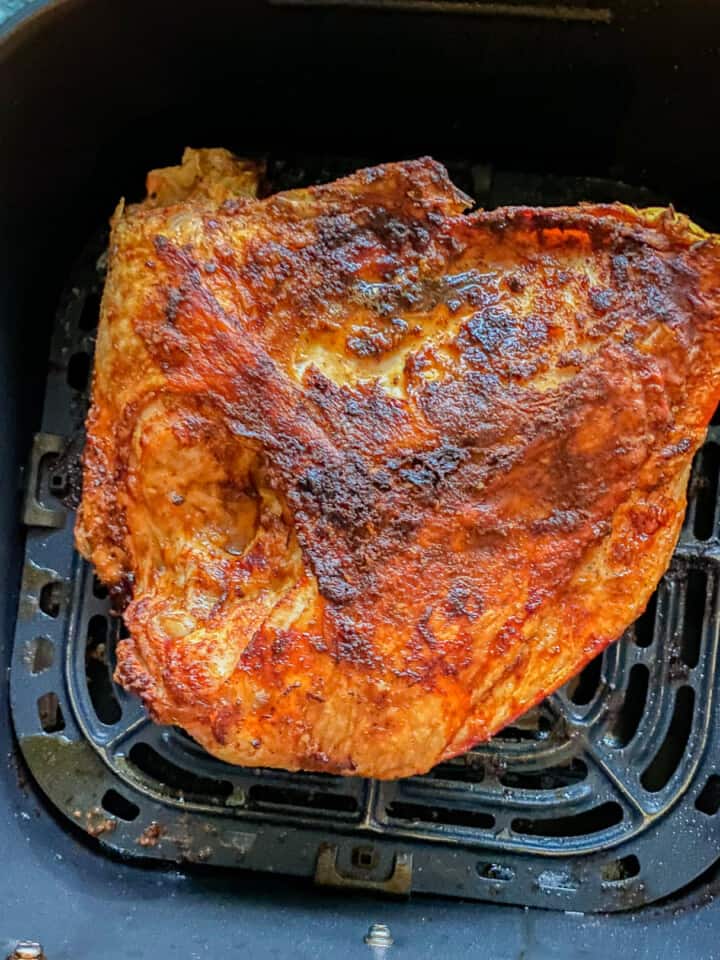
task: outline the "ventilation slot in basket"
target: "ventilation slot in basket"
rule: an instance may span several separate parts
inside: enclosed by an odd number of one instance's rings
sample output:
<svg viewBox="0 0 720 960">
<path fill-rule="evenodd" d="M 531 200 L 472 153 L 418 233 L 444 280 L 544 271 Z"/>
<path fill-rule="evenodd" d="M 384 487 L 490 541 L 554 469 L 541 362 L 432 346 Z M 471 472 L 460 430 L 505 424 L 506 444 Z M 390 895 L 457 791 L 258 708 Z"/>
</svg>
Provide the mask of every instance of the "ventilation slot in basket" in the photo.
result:
<svg viewBox="0 0 720 960">
<path fill-rule="evenodd" d="M 602 882 L 605 884 L 611 884 L 622 883 L 639 875 L 640 871 L 640 863 L 637 857 L 632 854 L 613 861 L 603 866 L 601 872 Z"/>
<path fill-rule="evenodd" d="M 600 684 L 603 659 L 603 655 L 601 654 L 591 661 L 583 670 L 577 679 L 576 684 L 570 694 L 570 698 L 574 704 L 581 706 L 588 705 L 595 695 Z"/>
<path fill-rule="evenodd" d="M 98 324 L 100 311 L 100 294 L 95 291 L 90 291 L 86 296 L 83 303 L 79 320 L 79 326 L 81 330 L 87 332 L 96 328 Z"/>
<path fill-rule="evenodd" d="M 695 803 L 696 808 L 703 813 L 709 816 L 714 816 L 720 808 L 720 776 L 713 774 L 708 779 L 705 784 Z"/>
<path fill-rule="evenodd" d="M 39 606 L 41 611 L 53 619 L 57 618 L 60 612 L 63 596 L 63 589 L 62 584 L 58 581 L 50 581 L 43 586 L 40 592 L 39 599 Z"/>
<path fill-rule="evenodd" d="M 269 806 L 306 808 L 312 810 L 321 810 L 339 813 L 352 814 L 357 812 L 358 808 L 357 800 L 353 797 L 321 791 L 303 789 L 292 787 L 260 784 L 250 787 L 248 794 L 248 799 L 251 805 L 259 807 Z"/>
<path fill-rule="evenodd" d="M 132 822 L 138 817 L 140 812 L 138 806 L 113 789 L 107 790 L 102 799 L 102 806 L 105 811 L 120 819 L 128 822 Z"/>
<path fill-rule="evenodd" d="M 179 794 L 185 798 L 196 798 L 210 803 L 224 804 L 233 791 L 233 786 L 229 781 L 200 776 L 182 768 L 163 757 L 152 747 L 145 743 L 136 743 L 129 752 L 129 761 L 144 774 L 152 779 L 157 781 L 175 794 Z"/>
<path fill-rule="evenodd" d="M 681 635 L 681 642 L 680 655 L 684 664 L 691 668 L 697 667 L 700 653 L 708 583 L 706 573 L 699 569 L 691 569 L 688 574 L 685 601 L 683 629 Z"/>
<path fill-rule="evenodd" d="M 482 783 L 485 778 L 485 769 L 484 764 L 480 763 L 475 755 L 471 753 L 455 760 L 439 764 L 427 775 L 433 779 L 452 781 L 462 783 Z"/>
<path fill-rule="evenodd" d="M 582 813 L 563 817 L 543 819 L 530 819 L 518 818 L 512 822 L 512 829 L 515 833 L 529 836 L 548 837 L 572 837 L 601 832 L 619 824 L 623 818 L 623 812 L 621 806 L 612 800 Z"/>
<path fill-rule="evenodd" d="M 575 757 L 567 766 L 549 767 L 540 771 L 532 772 L 508 770 L 499 777 L 501 785 L 512 788 L 536 791 L 562 789 L 582 781 L 587 777 L 588 769 L 584 762 Z"/>
<path fill-rule="evenodd" d="M 494 828 L 495 820 L 493 816 L 485 812 L 434 807 L 417 804 L 401 802 L 396 802 L 389 805 L 387 813 L 392 819 L 441 825 L 450 825 L 468 827 L 477 829 L 488 830 Z"/>
<path fill-rule="evenodd" d="M 643 664 L 635 664 L 631 669 L 627 688 L 622 705 L 618 712 L 610 729 L 605 735 L 605 742 L 614 747 L 622 748 L 628 745 L 636 733 L 644 713 L 648 694 L 649 674 L 648 668 Z"/>
<path fill-rule="evenodd" d="M 642 785 L 648 792 L 658 792 L 664 788 L 681 762 L 688 742 L 692 725 L 694 698 L 694 689 L 686 686 L 677 691 L 672 719 L 666 736 L 659 750 L 640 778 Z"/>
<path fill-rule="evenodd" d="M 91 361 L 90 356 L 84 352 L 79 352 L 71 356 L 67 371 L 67 380 L 68 384 L 72 389 L 82 393 L 87 389 L 90 375 Z"/>
<path fill-rule="evenodd" d="M 32 674 L 36 675 L 44 672 L 52 667 L 54 662 L 54 646 L 51 640 L 44 636 L 38 636 L 28 643 L 26 658 Z"/>
<path fill-rule="evenodd" d="M 544 741 L 549 737 L 552 727 L 552 720 L 535 708 L 517 720 L 515 724 L 506 727 L 493 738 L 497 742 L 533 742 Z"/>
<path fill-rule="evenodd" d="M 65 722 L 57 695 L 53 692 L 49 692 L 40 697 L 37 702 L 38 714 L 41 726 L 44 732 L 50 734 L 60 732 L 65 729 Z"/>
<path fill-rule="evenodd" d="M 106 599 L 108 595 L 108 589 L 99 579 L 96 575 L 93 578 L 92 590 L 95 597 L 102 600 Z"/>
<path fill-rule="evenodd" d="M 656 617 L 658 601 L 658 591 L 656 590 L 651 597 L 644 612 L 635 623 L 634 628 L 634 635 L 636 644 L 642 648 L 649 647 L 652 643 L 654 638 Z"/>
<path fill-rule="evenodd" d="M 92 617 L 88 624 L 86 654 L 86 672 L 89 694 L 99 720 L 106 725 L 115 725 L 121 718 L 122 712 L 113 687 L 109 662 L 108 639 L 108 623 L 105 617 L 99 614 Z"/>
<path fill-rule="evenodd" d="M 714 527 L 714 518 L 720 467 L 720 448 L 716 443 L 708 442 L 701 449 L 697 455 L 693 466 L 691 488 L 695 493 L 695 509 L 694 532 L 696 539 L 703 541 L 707 540 L 712 536 Z"/>
</svg>

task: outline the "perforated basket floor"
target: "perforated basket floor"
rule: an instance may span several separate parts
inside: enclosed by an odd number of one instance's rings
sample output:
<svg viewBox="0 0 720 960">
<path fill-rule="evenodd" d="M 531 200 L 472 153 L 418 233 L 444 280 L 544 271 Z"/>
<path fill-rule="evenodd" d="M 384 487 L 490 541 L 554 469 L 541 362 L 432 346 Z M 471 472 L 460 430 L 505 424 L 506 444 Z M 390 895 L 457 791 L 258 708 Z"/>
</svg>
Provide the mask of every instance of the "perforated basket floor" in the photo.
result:
<svg viewBox="0 0 720 960">
<path fill-rule="evenodd" d="M 121 622 L 110 614 L 107 594 L 72 548 L 74 494 L 102 277 L 102 236 L 85 250 L 62 300 L 53 339 L 42 434 L 36 438 L 24 515 L 29 528 L 11 677 L 12 712 L 19 743 L 33 775 L 57 808 L 118 855 L 174 861 L 179 860 L 308 876 L 321 883 L 402 894 L 423 892 L 583 911 L 616 910 L 642 905 L 685 886 L 720 856 L 720 711 L 716 674 L 720 553 L 717 500 L 720 459 L 720 427 L 712 427 L 693 468 L 688 514 L 673 562 L 642 619 L 573 683 L 489 743 L 422 776 L 391 783 L 233 767 L 214 760 L 181 731 L 152 725 L 137 701 L 113 684 L 114 646 Z M 475 189 L 487 206 L 521 200 L 633 199 L 629 188 L 600 181 L 547 179 L 494 174 L 486 167 L 455 166 L 451 171 L 461 187 Z M 326 161 L 273 164 L 277 187 L 330 178 L 359 162 L 332 166 Z"/>
</svg>

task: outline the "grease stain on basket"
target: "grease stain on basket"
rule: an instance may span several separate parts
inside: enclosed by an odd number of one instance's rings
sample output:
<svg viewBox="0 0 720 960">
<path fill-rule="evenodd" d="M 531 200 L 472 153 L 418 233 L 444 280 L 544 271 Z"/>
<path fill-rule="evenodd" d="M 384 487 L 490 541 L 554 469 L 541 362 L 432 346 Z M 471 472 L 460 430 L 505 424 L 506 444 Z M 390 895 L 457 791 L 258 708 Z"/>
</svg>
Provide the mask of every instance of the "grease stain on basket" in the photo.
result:
<svg viewBox="0 0 720 960">
<path fill-rule="evenodd" d="M 35 779 L 52 801 L 62 808 L 70 808 L 74 819 L 90 836 L 98 837 L 114 832 L 118 822 L 103 810 L 98 801 L 105 791 L 106 781 L 106 769 L 96 751 L 86 741 L 74 742 L 63 736 L 48 736 L 43 734 L 21 738 L 20 743 L 25 758 Z"/>
</svg>

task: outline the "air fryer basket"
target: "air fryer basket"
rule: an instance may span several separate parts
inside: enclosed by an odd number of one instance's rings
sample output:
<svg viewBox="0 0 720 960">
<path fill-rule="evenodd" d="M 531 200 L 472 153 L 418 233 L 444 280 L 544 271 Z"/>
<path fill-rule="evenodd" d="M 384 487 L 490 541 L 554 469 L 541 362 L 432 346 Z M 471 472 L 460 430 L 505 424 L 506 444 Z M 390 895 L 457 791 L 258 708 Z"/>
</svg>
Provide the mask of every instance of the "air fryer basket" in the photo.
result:
<svg viewBox="0 0 720 960">
<path fill-rule="evenodd" d="M 10 271 L 3 289 L 3 444 L 8 469 L 0 474 L 0 559 L 11 589 L 1 598 L 5 628 L 0 653 L 8 659 L 15 632 L 9 690 L 18 741 L 1 788 L 9 815 L 2 841 L 13 869 L 0 881 L 0 937 L 65 938 L 75 957 L 102 945 L 102 956 L 166 952 L 194 917 L 204 950 L 228 924 L 227 905 L 246 921 L 253 949 L 317 956 L 320 937 L 351 956 L 368 953 L 361 939 L 370 920 L 390 920 L 398 950 L 411 946 L 415 954 L 476 943 L 480 924 L 493 956 L 572 956 L 582 936 L 592 957 L 618 947 L 659 956 L 710 956 L 720 783 L 716 686 L 719 434 L 714 426 L 693 468 L 688 515 L 673 563 L 644 617 L 578 680 L 489 744 L 424 776 L 390 784 L 228 767 L 207 756 L 178 731 L 153 727 L 110 677 L 118 623 L 91 571 L 72 551 L 72 508 L 102 272 L 103 226 L 119 194 L 138 196 L 146 168 L 176 161 L 186 142 L 268 155 L 276 188 L 327 179 L 362 164 L 430 152 L 447 163 L 456 182 L 486 206 L 618 198 L 642 204 L 670 200 L 708 226 L 720 223 L 720 143 L 706 107 L 717 63 L 720 16 L 698 2 L 645 9 L 632 3 L 568 5 L 466 3 L 418 5 L 387 0 L 357 5 L 207 2 L 202 8 L 154 0 L 109 5 L 92 0 L 26 4 L 31 15 L 0 46 L 0 95 L 8 146 L 1 157 Z M 498 902 L 379 901 L 366 898 L 413 892 Z M 602 932 L 580 912 L 629 910 L 660 898 L 665 906 L 603 918 Z M 304 877 L 299 887 L 265 884 L 262 871 Z M 82 931 L 100 891 L 104 927 Z M 519 911 L 499 903 L 562 908 L 565 914 Z M 166 894 L 177 900 L 177 916 L 155 901 Z M 41 790 L 24 776 L 23 756 Z M 275 924 L 270 906 L 288 921 Z"/>
<path fill-rule="evenodd" d="M 718 696 L 716 690 L 718 541 L 715 514 L 720 460 L 715 427 L 696 459 L 686 523 L 670 569 L 645 614 L 624 639 L 587 667 L 579 679 L 491 741 L 423 776 L 392 783 L 235 767 L 216 761 L 179 730 L 154 726 L 138 701 L 113 684 L 114 644 L 122 623 L 111 615 L 107 592 L 72 548 L 73 518 L 80 476 L 79 460 L 104 262 L 104 233 L 88 247 L 71 274 L 55 321 L 42 432 L 36 436 L 26 481 L 24 518 L 29 527 L 11 674 L 12 711 L 20 748 L 36 780 L 59 809 L 112 851 L 123 856 L 207 863 L 305 875 L 322 884 L 403 894 L 425 892 L 585 911 L 627 909 L 672 893 L 699 875 L 716 859 L 720 838 L 720 776 L 716 773 Z M 492 208 L 526 189 L 527 177 L 492 172 L 487 165 L 453 164 L 455 178 L 482 191 L 479 201 Z M 341 175 L 362 161 L 269 158 L 269 178 L 278 187 Z M 556 179 L 544 188 L 542 177 L 534 185 L 542 200 L 624 197 L 647 202 L 647 193 L 601 180 Z"/>
</svg>

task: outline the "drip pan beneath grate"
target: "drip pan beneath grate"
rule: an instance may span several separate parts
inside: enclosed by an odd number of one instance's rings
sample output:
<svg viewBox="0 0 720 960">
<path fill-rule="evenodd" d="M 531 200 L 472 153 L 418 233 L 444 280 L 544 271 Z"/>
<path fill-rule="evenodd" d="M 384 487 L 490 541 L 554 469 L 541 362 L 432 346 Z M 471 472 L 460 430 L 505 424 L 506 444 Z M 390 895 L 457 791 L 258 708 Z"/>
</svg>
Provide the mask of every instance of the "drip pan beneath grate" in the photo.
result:
<svg viewBox="0 0 720 960">
<path fill-rule="evenodd" d="M 720 460 L 720 427 L 713 427 L 694 464 L 685 525 L 671 566 L 641 620 L 569 685 L 491 741 L 421 777 L 389 782 L 233 767 L 212 758 L 180 730 L 152 725 L 138 702 L 113 683 L 114 649 L 122 623 L 110 613 L 108 594 L 73 548 L 73 506 L 102 276 L 103 235 L 86 249 L 62 299 L 53 340 L 42 433 L 35 440 L 24 512 L 29 527 L 11 676 L 12 711 L 19 744 L 35 778 L 57 808 L 120 856 L 203 863 L 309 876 L 321 883 L 401 894 L 423 892 L 582 911 L 616 910 L 636 907 L 674 892 L 704 871 L 720 854 L 720 724 L 716 675 L 720 558 L 717 501 Z M 652 200 L 645 192 L 601 181 L 492 174 L 486 166 L 450 165 L 452 177 L 487 206 L 520 201 L 530 190 L 533 202 L 574 202 L 580 199 Z M 276 188 L 330 178 L 362 164 L 307 159 L 270 165 Z"/>
</svg>

